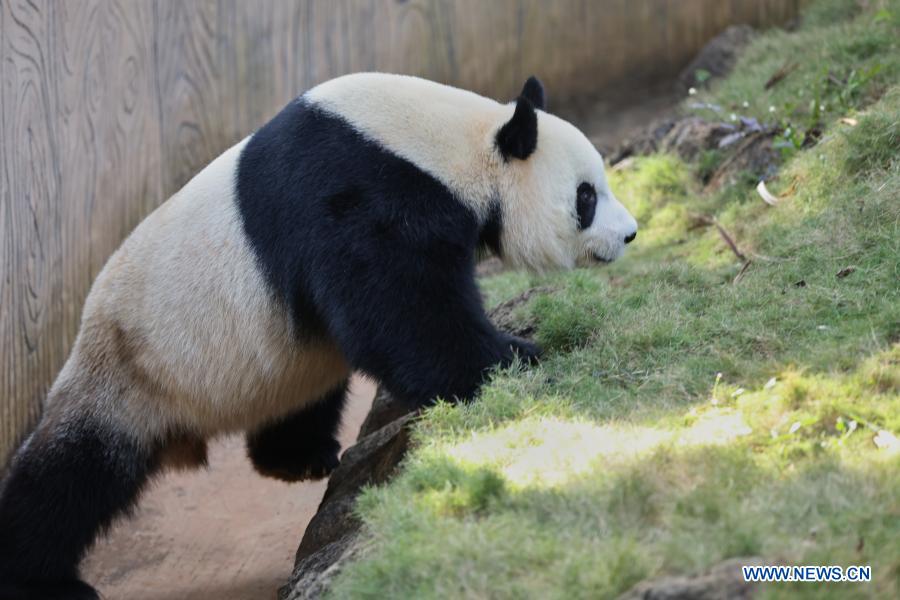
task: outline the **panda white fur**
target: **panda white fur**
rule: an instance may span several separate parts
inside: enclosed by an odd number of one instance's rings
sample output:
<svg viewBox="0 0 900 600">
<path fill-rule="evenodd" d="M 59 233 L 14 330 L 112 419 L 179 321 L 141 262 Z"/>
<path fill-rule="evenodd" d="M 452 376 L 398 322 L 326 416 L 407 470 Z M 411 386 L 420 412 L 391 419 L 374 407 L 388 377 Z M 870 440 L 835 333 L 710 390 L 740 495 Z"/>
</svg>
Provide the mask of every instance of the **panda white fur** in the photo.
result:
<svg viewBox="0 0 900 600">
<path fill-rule="evenodd" d="M 529 79 L 516 103 L 502 104 L 469 92 L 412 77 L 370 73 L 340 77 L 307 91 L 257 132 L 226 151 L 141 223 L 110 259 L 91 288 L 73 351 L 50 391 L 42 419 L 13 459 L 0 500 L 0 598 L 95 598 L 95 590 L 78 579 L 78 563 L 96 536 L 135 503 L 147 479 L 168 465 L 204 465 L 207 438 L 229 431 L 247 431 L 248 453 L 259 472 L 289 480 L 324 477 L 337 465 L 338 444 L 334 439 L 351 370 L 365 371 L 411 405 L 473 396 L 490 367 L 538 357 L 538 347 L 498 332 L 485 316 L 474 277 L 474 255 L 480 247 L 490 247 L 510 265 L 540 271 L 615 260 L 636 233 L 636 223 L 608 189 L 601 156 L 577 128 L 544 111 L 544 91 L 537 79 Z"/>
</svg>

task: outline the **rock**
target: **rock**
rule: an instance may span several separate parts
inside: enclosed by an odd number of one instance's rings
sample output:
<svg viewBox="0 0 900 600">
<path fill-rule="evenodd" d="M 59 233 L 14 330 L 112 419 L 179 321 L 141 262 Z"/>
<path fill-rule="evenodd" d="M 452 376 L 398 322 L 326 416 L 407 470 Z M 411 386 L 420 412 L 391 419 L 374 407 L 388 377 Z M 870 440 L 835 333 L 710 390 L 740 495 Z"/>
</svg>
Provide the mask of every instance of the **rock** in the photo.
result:
<svg viewBox="0 0 900 600">
<path fill-rule="evenodd" d="M 709 189 L 716 190 L 726 185 L 735 183 L 739 178 L 751 175 L 757 180 L 764 180 L 775 174 L 780 159 L 780 155 L 773 145 L 774 131 L 764 130 L 748 134 L 729 151 L 729 155 L 715 170 L 710 177 L 707 185 Z"/>
<path fill-rule="evenodd" d="M 319 598 L 325 595 L 332 580 L 340 571 L 345 563 L 358 553 L 360 546 L 355 532 L 350 532 L 337 540 L 324 546 L 314 553 L 296 563 L 290 580 L 279 592 L 279 600 L 307 600 Z"/>
<path fill-rule="evenodd" d="M 698 117 L 687 117 L 676 122 L 659 144 L 659 150 L 676 153 L 683 159 L 687 161 L 693 161 L 703 151 L 717 148 L 722 140 L 738 130 L 736 126 L 720 122 L 710 122 Z"/>
<path fill-rule="evenodd" d="M 631 133 L 625 136 L 619 145 L 607 153 L 609 165 L 616 165 L 632 156 L 640 156 L 652 154 L 658 150 L 662 141 L 680 119 L 667 118 L 654 121 L 648 126 L 637 128 Z"/>
<path fill-rule="evenodd" d="M 700 87 L 712 79 L 724 76 L 731 72 L 743 47 L 751 40 L 755 33 L 753 28 L 747 25 L 735 25 L 729 27 L 709 41 L 678 77 L 678 85 L 682 92 L 686 93 L 691 88 Z M 698 80 L 698 72 L 708 74 L 708 78 L 702 81 Z"/>
<path fill-rule="evenodd" d="M 411 408 L 407 405 L 394 399 L 392 395 L 385 389 L 379 386 L 368 414 L 361 427 L 357 438 L 360 440 L 411 412 Z"/>
<path fill-rule="evenodd" d="M 318 598 L 325 594 L 330 583 L 346 562 L 356 555 L 360 548 L 359 531 L 362 525 L 354 511 L 357 496 L 364 486 L 382 484 L 391 478 L 410 445 L 409 429 L 415 415 L 408 406 L 394 399 L 385 389 L 379 388 L 369 413 L 361 428 L 357 443 L 345 451 L 337 468 L 330 477 L 327 488 L 316 514 L 308 525 L 296 554 L 294 571 L 288 583 L 279 590 L 281 600 L 304 600 Z M 553 288 L 534 288 L 494 308 L 488 315 L 501 330 L 526 338 L 533 335 L 535 323 L 523 323 L 516 318 L 516 309 L 526 303 L 537 293 L 553 292 Z"/>
<path fill-rule="evenodd" d="M 711 174 L 703 178 L 711 189 L 716 190 L 749 174 L 758 179 L 766 179 L 775 173 L 780 157 L 772 142 L 777 129 L 762 126 L 753 119 L 742 118 L 734 124 L 722 122 L 707 121 L 699 117 L 692 116 L 682 118 L 666 124 L 665 128 L 655 124 L 631 138 L 612 155 L 611 164 L 616 164 L 633 155 L 641 155 L 659 151 L 674 153 L 686 161 L 696 161 L 703 152 L 713 150 L 721 151 L 726 157 Z M 660 137 L 663 130 L 667 132 Z"/>
<path fill-rule="evenodd" d="M 301 561 L 327 545 L 359 529 L 360 523 L 353 512 L 356 497 L 363 486 L 380 484 L 388 480 L 401 460 L 409 446 L 409 426 L 414 416 L 407 414 L 362 438 L 353 446 L 347 449 L 342 456 L 340 465 L 332 474 L 318 511 L 309 524 L 296 554 L 296 562 Z"/>
<path fill-rule="evenodd" d="M 698 117 L 686 117 L 678 119 L 668 119 L 654 123 L 630 136 L 610 156 L 610 164 L 614 165 L 631 156 L 640 156 L 660 152 L 669 152 L 677 154 L 686 161 L 692 161 L 703 151 L 717 148 L 723 139 L 739 131 L 737 126 L 721 122 L 711 122 Z"/>
<path fill-rule="evenodd" d="M 341 566 L 357 549 L 358 532 L 362 524 L 354 512 L 356 497 L 364 486 L 382 484 L 390 478 L 409 447 L 409 426 L 414 418 L 414 414 L 405 414 L 359 439 L 357 443 L 345 451 L 338 467 L 332 474 L 318 511 L 307 527 L 295 557 L 295 567 L 289 582 L 278 591 L 280 599 L 319 598 L 327 588 L 328 583 L 339 571 Z M 395 402 L 392 398 L 379 392 L 385 405 Z"/>
<path fill-rule="evenodd" d="M 617 600 L 715 600 L 750 599 L 758 590 L 760 585 L 744 582 L 741 569 L 742 565 L 760 565 L 764 563 L 759 557 L 732 558 L 717 564 L 702 574 L 690 577 L 682 576 L 664 577 L 639 583 L 633 588 L 621 596 Z"/>
</svg>

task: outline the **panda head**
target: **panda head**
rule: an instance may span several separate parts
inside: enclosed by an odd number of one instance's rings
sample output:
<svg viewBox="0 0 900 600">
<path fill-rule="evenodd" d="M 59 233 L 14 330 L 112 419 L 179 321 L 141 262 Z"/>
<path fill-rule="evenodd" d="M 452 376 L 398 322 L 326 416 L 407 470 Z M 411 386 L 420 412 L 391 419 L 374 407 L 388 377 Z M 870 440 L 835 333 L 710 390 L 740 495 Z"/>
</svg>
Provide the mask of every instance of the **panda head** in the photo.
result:
<svg viewBox="0 0 900 600">
<path fill-rule="evenodd" d="M 605 176 L 603 159 L 591 142 L 573 125 L 544 111 L 545 102 L 543 87 L 536 78 L 530 77 L 514 105 L 509 105 L 503 121 L 497 124 L 493 138 L 498 202 L 499 236 L 496 244 L 504 261 L 513 266 L 542 271 L 611 262 L 623 254 L 625 245 L 635 238 L 638 224 L 611 192 Z"/>
</svg>

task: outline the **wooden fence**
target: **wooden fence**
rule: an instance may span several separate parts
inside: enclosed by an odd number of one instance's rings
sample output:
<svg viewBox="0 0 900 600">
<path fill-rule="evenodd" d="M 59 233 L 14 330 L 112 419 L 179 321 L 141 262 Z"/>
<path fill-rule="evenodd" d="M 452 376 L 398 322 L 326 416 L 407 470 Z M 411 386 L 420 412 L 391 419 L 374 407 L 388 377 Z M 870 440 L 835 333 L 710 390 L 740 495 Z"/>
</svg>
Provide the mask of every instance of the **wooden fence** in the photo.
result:
<svg viewBox="0 0 900 600">
<path fill-rule="evenodd" d="M 602 94 L 606 85 L 627 85 L 678 70 L 712 36 L 729 23 L 744 22 L 759 25 L 781 22 L 793 15 L 800 0 L 312 0 L 292 2 L 275 0 L 0 0 L 0 341 L 0 466 L 39 415 L 42 397 L 67 356 L 77 329 L 82 303 L 95 276 L 122 239 L 144 217 L 213 157 L 271 117 L 285 102 L 316 83 L 353 70 L 377 70 L 417 74 L 505 99 L 512 97 L 528 74 L 539 74 L 555 103 L 577 96 Z"/>
</svg>

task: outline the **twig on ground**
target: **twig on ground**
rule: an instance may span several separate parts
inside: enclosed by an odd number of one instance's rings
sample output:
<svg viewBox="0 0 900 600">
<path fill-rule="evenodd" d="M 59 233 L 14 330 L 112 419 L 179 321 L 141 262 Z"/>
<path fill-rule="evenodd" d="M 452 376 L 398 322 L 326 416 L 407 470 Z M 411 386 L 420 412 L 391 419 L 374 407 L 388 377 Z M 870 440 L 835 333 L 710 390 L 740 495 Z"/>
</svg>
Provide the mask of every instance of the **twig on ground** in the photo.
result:
<svg viewBox="0 0 900 600">
<path fill-rule="evenodd" d="M 729 232 L 724 228 L 718 220 L 714 217 L 706 215 L 702 215 L 696 219 L 698 226 L 705 225 L 712 225 L 716 227 L 720 235 L 738 259 L 744 262 L 749 262 L 747 256 L 740 251 Z"/>
<path fill-rule="evenodd" d="M 798 67 L 798 64 L 794 62 L 787 62 L 770 77 L 764 85 L 765 91 L 770 89 L 779 83 L 794 70 Z"/>
<path fill-rule="evenodd" d="M 752 264 L 752 260 L 745 255 L 738 247 L 731 235 L 721 224 L 716 218 L 708 215 L 701 215 L 696 218 L 694 224 L 689 228 L 694 229 L 703 226 L 714 225 L 717 230 L 730 249 L 743 264 L 740 270 L 732 282 L 734 284 L 738 283 Z M 769 257 L 759 257 L 765 259 Z"/>
<path fill-rule="evenodd" d="M 733 280 L 731 285 L 737 284 L 742 278 L 745 273 L 749 268 L 753 262 L 751 260 L 747 260 L 742 267 Z"/>
</svg>

